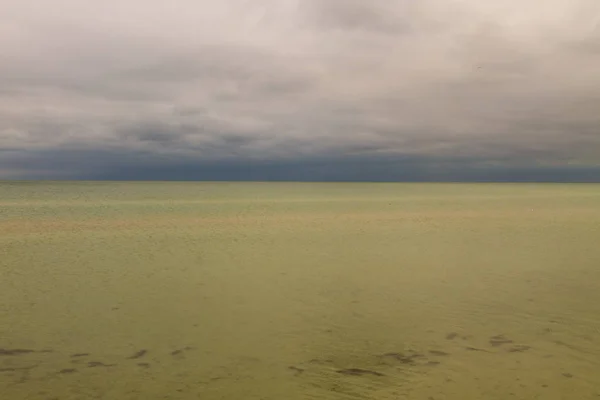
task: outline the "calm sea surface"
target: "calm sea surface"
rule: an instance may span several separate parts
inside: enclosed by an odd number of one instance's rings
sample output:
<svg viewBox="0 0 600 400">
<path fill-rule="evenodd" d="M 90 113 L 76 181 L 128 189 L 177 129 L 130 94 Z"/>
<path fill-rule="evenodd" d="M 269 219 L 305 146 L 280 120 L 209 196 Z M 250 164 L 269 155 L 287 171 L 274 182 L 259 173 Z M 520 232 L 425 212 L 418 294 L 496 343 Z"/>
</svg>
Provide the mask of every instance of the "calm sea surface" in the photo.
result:
<svg viewBox="0 0 600 400">
<path fill-rule="evenodd" d="M 8 400 L 133 399 L 287 399 L 546 399 L 600 399 L 600 185 L 423 184 L 184 183 L 0 182 L 0 398 Z"/>
</svg>

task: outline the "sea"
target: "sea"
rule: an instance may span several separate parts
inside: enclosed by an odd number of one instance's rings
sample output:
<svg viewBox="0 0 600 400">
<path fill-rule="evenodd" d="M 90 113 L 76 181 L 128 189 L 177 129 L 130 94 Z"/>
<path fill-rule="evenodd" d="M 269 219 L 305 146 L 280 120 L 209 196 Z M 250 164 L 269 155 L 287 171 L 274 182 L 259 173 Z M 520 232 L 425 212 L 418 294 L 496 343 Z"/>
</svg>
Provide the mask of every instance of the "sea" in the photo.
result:
<svg viewBox="0 0 600 400">
<path fill-rule="evenodd" d="M 87 182 L 15 181 L 0 183 L 0 398 L 8 400 L 167 399 L 237 400 L 366 399 L 457 400 L 476 399 L 600 399 L 600 184 L 157 182 Z"/>
</svg>

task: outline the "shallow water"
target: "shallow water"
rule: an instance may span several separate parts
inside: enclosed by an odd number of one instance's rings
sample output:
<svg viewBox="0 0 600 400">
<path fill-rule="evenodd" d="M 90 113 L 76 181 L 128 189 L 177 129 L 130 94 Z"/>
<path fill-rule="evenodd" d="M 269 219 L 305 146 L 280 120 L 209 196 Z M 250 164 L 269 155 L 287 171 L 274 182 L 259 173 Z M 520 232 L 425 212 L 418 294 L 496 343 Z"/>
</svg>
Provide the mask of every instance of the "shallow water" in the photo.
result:
<svg viewBox="0 0 600 400">
<path fill-rule="evenodd" d="M 170 183 L 0 182 L 0 399 L 347 399 L 597 399 L 600 393 L 600 185 L 418 184 Z"/>
</svg>

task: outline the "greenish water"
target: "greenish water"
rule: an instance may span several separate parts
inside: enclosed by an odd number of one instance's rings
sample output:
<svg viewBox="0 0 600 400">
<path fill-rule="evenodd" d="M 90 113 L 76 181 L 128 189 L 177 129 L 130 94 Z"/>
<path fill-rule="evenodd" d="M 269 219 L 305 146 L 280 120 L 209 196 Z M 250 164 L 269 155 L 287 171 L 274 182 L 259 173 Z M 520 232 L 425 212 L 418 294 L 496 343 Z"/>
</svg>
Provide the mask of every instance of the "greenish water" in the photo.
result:
<svg viewBox="0 0 600 400">
<path fill-rule="evenodd" d="M 54 183 L 0 182 L 0 399 L 35 399 L 425 399 L 600 399 L 600 185 L 194 183 Z"/>
</svg>

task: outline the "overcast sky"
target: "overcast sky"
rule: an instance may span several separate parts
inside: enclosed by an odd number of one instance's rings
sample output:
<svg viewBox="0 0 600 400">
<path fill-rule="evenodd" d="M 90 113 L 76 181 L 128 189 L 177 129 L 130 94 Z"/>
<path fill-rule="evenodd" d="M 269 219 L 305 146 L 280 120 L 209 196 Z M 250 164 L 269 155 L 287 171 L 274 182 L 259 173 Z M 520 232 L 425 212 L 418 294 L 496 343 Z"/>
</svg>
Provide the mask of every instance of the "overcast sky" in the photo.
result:
<svg viewBox="0 0 600 400">
<path fill-rule="evenodd" d="M 129 179 L 292 180 L 519 180 L 600 181 L 600 0 L 140 0 L 3 0 L 0 15 L 0 179 Z"/>
</svg>

